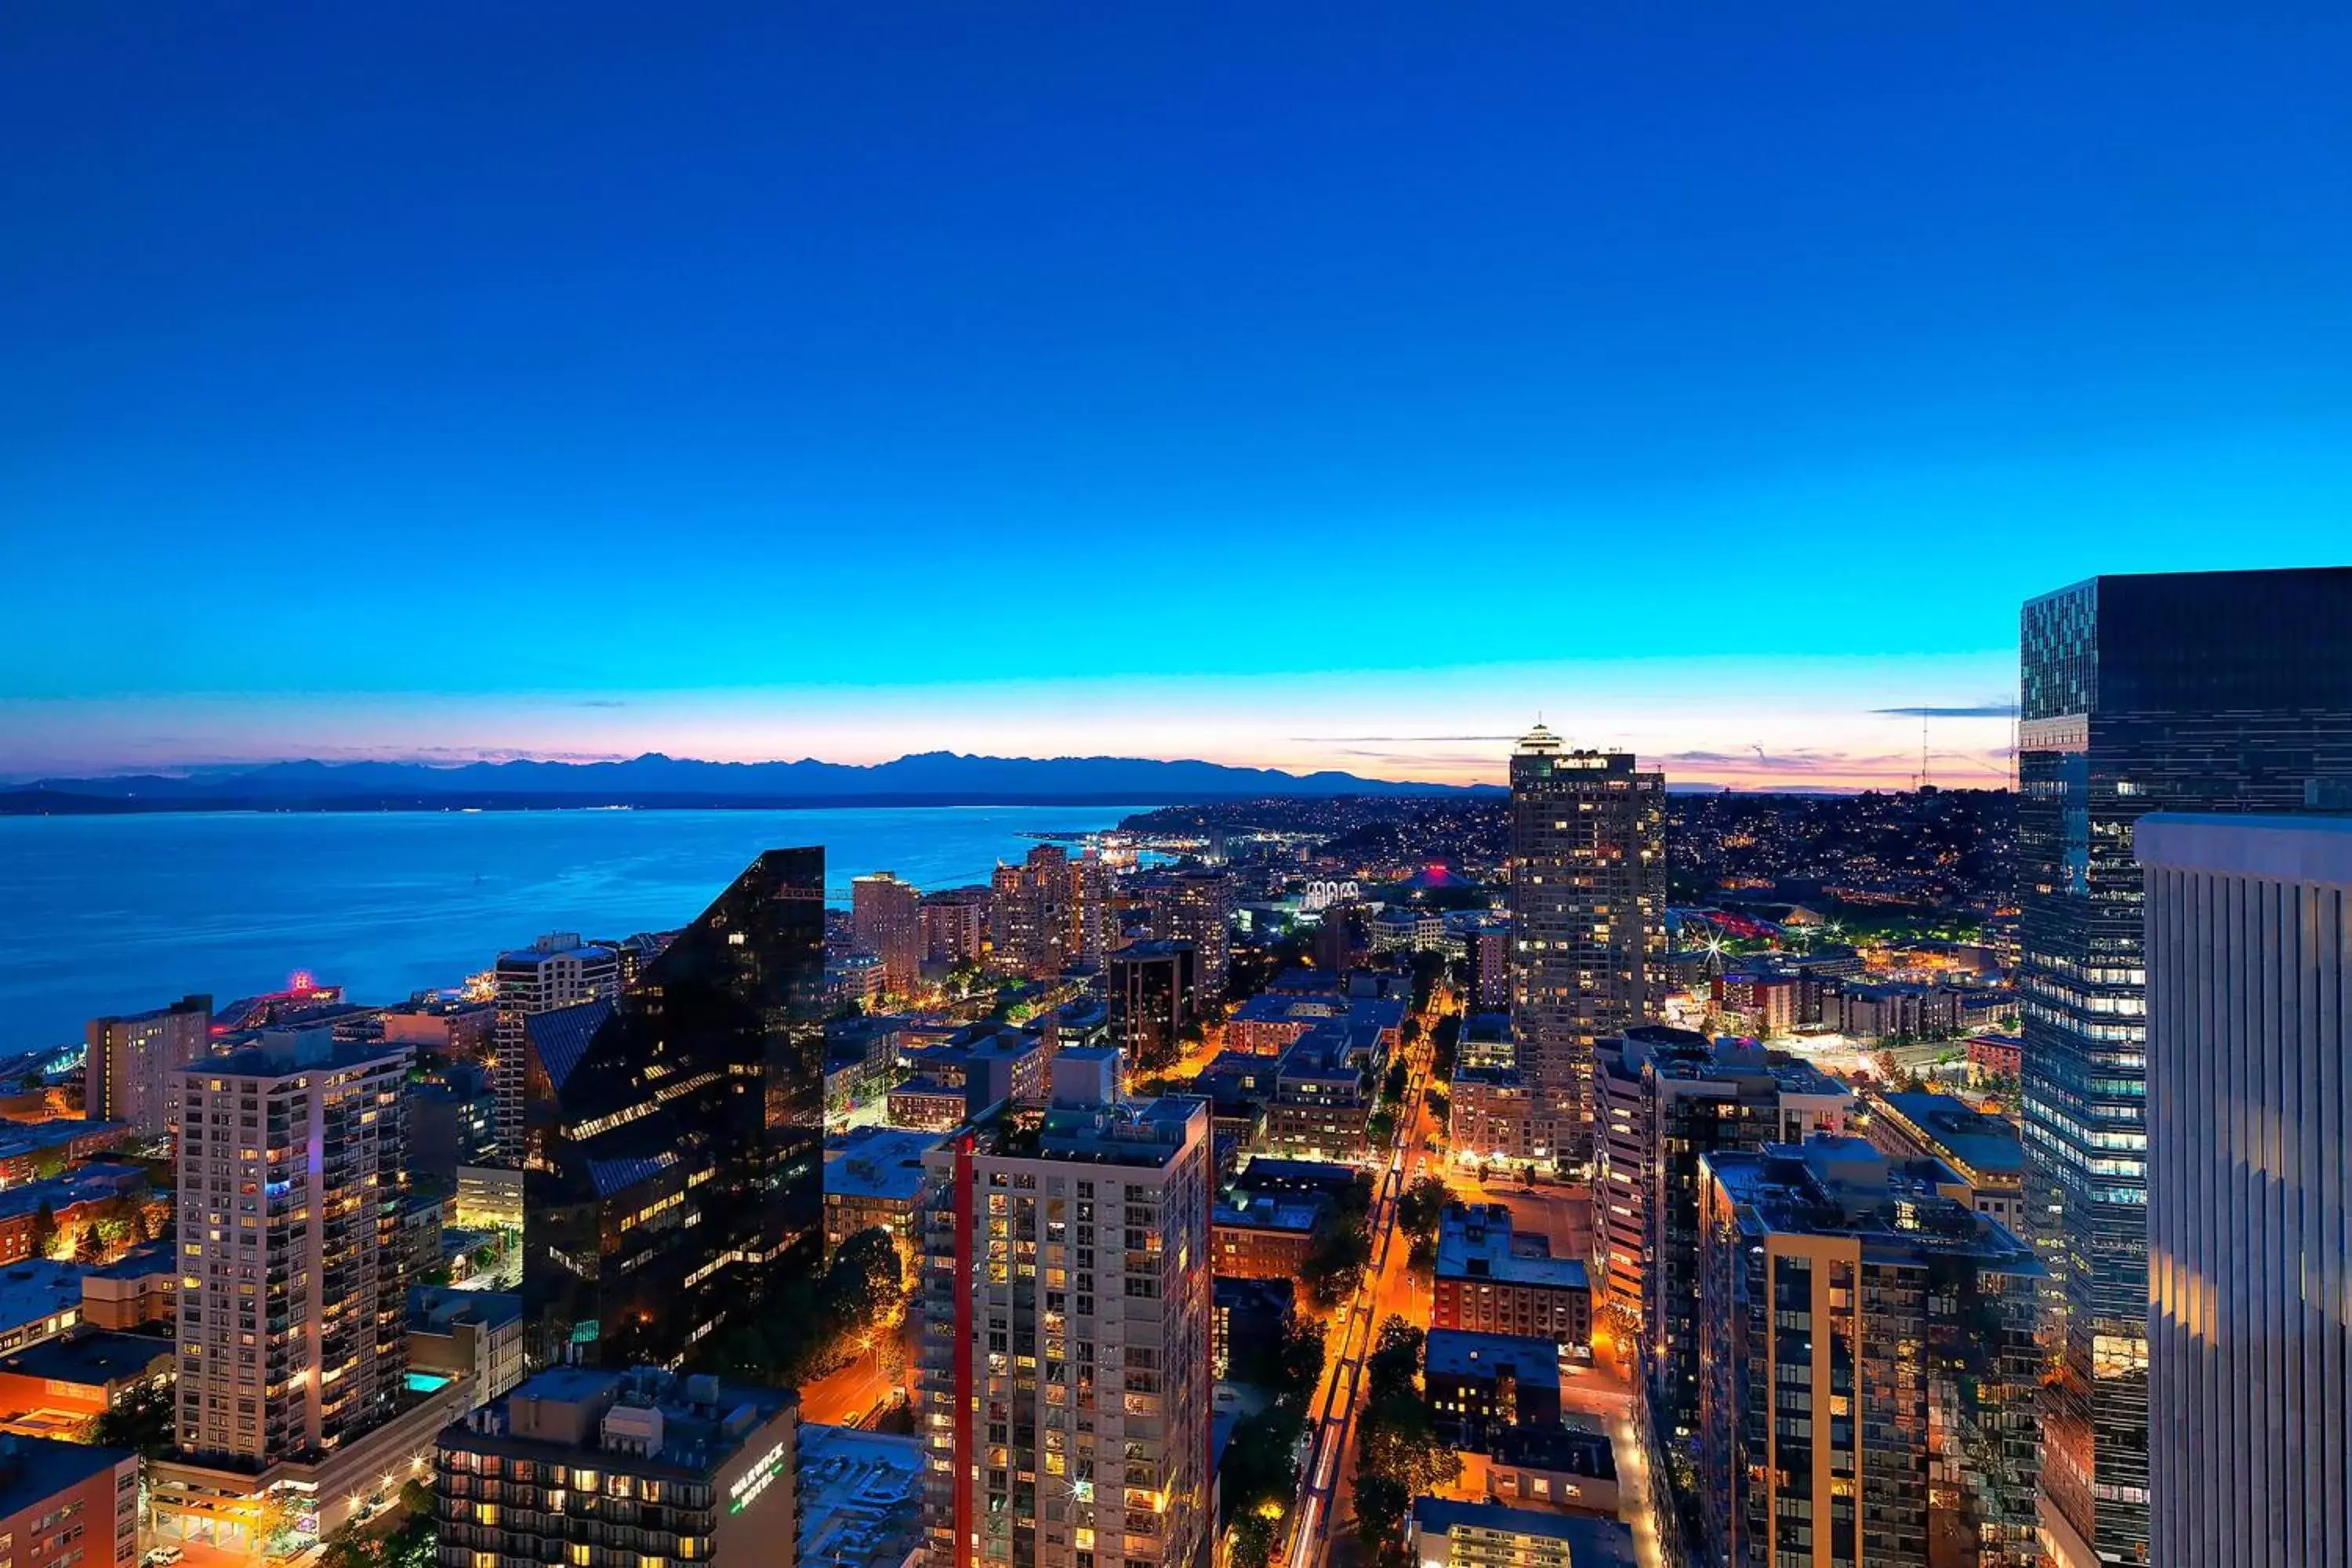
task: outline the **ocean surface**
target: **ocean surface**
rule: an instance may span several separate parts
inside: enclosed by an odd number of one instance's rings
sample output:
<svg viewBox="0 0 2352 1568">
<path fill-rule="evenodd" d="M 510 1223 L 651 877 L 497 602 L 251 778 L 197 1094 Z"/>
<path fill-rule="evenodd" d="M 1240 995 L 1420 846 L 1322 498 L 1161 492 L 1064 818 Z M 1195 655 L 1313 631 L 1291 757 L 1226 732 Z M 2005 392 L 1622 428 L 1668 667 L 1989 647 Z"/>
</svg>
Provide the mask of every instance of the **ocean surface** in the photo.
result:
<svg viewBox="0 0 2352 1568">
<path fill-rule="evenodd" d="M 686 924 L 762 848 L 824 845 L 829 903 L 847 907 L 851 877 L 887 868 L 927 889 L 986 880 L 998 858 L 1018 858 L 1038 841 L 1024 834 L 1098 831 L 1140 807 L 1008 806 L 677 811 L 551 811 L 148 815 L 0 818 L 0 1053 L 78 1042 L 88 1017 L 160 1006 L 191 992 L 210 992 L 215 1003 L 281 988 L 299 970 L 363 1003 L 399 1000 L 420 989 L 456 985 L 507 949 L 558 931 L 610 938 Z"/>
</svg>

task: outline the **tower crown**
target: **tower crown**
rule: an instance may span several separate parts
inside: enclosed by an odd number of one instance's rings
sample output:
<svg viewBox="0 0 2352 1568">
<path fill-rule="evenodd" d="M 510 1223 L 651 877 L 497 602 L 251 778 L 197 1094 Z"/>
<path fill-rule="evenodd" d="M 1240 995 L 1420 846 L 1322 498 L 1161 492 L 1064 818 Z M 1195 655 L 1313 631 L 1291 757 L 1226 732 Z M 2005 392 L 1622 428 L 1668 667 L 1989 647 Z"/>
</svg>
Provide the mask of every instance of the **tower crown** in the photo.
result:
<svg viewBox="0 0 2352 1568">
<path fill-rule="evenodd" d="M 1522 753 L 1553 753 L 1563 750 L 1563 743 L 1559 738 L 1539 721 L 1517 743 L 1517 751 Z"/>
</svg>

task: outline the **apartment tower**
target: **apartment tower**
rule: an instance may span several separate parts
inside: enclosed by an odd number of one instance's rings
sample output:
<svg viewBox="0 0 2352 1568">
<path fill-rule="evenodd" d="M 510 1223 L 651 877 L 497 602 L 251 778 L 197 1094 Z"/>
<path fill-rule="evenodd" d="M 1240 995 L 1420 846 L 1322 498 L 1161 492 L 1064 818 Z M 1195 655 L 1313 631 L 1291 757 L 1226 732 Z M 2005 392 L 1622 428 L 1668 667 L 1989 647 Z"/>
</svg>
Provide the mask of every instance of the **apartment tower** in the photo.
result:
<svg viewBox="0 0 2352 1568">
<path fill-rule="evenodd" d="M 922 898 L 919 889 L 886 869 L 853 879 L 852 926 L 856 949 L 876 955 L 882 963 L 885 992 L 898 996 L 911 995 L 917 984 L 923 957 Z"/>
<path fill-rule="evenodd" d="M 173 1076 L 176 1069 L 206 1055 L 210 1045 L 211 997 L 194 994 L 171 1005 L 134 1015 L 93 1019 L 86 1026 L 85 1113 L 90 1120 L 122 1122 L 150 1136 L 171 1131 Z"/>
<path fill-rule="evenodd" d="M 533 1016 L 614 996 L 621 987 L 621 956 L 613 948 L 585 943 L 574 933 L 542 935 L 530 948 L 501 953 L 494 967 L 496 1006 L 490 1079 L 498 1108 L 498 1163 L 515 1169 L 522 1161 L 524 1106 L 529 1094 L 526 1042 L 527 1021 Z"/>
<path fill-rule="evenodd" d="M 961 1129 L 928 1157 L 936 1195 L 925 1214 L 924 1346 L 918 1385 L 926 1467 L 923 1513 L 930 1568 L 1207 1568 L 1215 1534 L 1211 1466 L 1211 1132 L 1208 1103 L 1194 1099 L 1121 1100 L 1116 1047 L 1069 1047 L 1055 1057 L 1049 1108 L 1041 1115 L 1002 1115 Z"/>
<path fill-rule="evenodd" d="M 1632 753 L 1571 751 L 1540 723 L 1521 741 L 1510 762 L 1511 804 L 1512 1015 L 1521 1074 L 1556 1131 L 1546 1142 L 1565 1163 L 1580 1163 L 1590 1155 L 1591 1068 L 1597 1042 L 1648 1020 L 1654 1009 L 1664 945 L 1664 775 L 1639 770 Z"/>
</svg>

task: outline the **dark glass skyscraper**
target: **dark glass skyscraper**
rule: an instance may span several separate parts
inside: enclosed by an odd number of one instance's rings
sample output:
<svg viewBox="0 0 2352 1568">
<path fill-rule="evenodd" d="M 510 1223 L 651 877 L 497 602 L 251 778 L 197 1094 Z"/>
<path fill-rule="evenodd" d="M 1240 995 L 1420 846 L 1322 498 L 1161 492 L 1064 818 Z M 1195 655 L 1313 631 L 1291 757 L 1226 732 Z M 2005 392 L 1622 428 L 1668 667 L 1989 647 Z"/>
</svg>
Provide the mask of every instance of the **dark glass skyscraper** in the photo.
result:
<svg viewBox="0 0 2352 1568">
<path fill-rule="evenodd" d="M 617 996 L 530 1018 L 525 1163 L 525 1306 L 536 1356 L 552 1361 L 576 1344 L 580 1359 L 614 1366 L 674 1363 L 734 1315 L 753 1309 L 788 1257 L 814 1269 L 821 1243 L 824 851 L 815 847 L 766 851 Z"/>
<path fill-rule="evenodd" d="M 2027 602 L 2021 623 L 2020 844 L 2028 1224 L 2062 1294 L 2063 1339 L 2044 1418 L 2043 1521 L 2062 1564 L 2146 1562 L 2148 1521 L 2147 1151 L 2142 881 L 2130 845 L 2133 823 L 2147 811 L 2298 811 L 2310 779 L 2352 775 L 2352 567 L 2307 570 L 2099 577 Z"/>
</svg>

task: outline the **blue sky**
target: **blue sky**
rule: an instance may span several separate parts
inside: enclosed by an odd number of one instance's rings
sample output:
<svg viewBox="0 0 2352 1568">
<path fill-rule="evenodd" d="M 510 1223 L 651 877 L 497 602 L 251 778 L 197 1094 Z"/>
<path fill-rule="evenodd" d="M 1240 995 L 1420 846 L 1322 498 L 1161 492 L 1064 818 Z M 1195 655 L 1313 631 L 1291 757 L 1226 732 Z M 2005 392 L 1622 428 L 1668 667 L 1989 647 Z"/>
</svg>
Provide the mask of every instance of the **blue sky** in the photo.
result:
<svg viewBox="0 0 2352 1568">
<path fill-rule="evenodd" d="M 2351 16 L 2248 8 L 922 5 L 51 8 L 0 22 L 0 202 L 17 240 L 0 248 L 0 773 L 273 756 L 681 753 L 873 760 L 909 750 L 1129 751 L 1451 777 L 1493 773 L 1499 746 L 1529 718 L 1734 782 L 1908 776 L 1918 722 L 1873 709 L 1991 704 L 2011 692 L 2017 601 L 2090 573 L 2335 562 L 2352 538 Z M 2005 721 L 1937 720 L 1953 770 L 1998 770 Z"/>
</svg>

